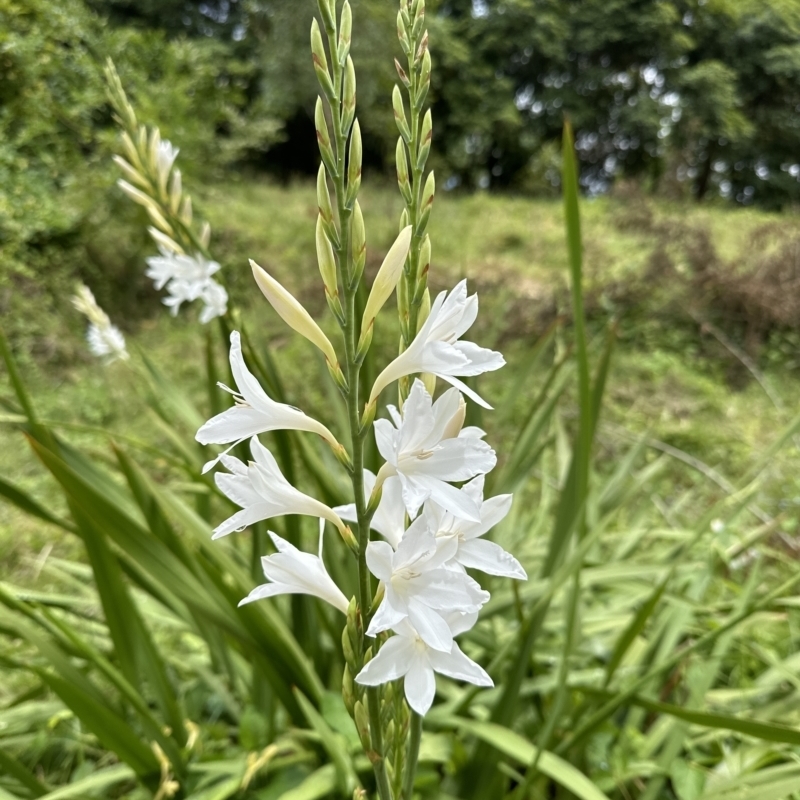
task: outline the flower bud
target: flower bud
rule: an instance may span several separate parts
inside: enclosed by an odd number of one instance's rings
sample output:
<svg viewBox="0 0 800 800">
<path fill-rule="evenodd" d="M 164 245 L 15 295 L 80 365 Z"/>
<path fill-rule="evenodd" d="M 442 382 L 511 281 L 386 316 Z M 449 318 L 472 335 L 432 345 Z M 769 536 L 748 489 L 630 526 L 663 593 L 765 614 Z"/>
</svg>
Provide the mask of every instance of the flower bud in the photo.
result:
<svg viewBox="0 0 800 800">
<path fill-rule="evenodd" d="M 201 243 L 204 248 L 208 248 L 210 243 L 211 233 L 211 227 L 209 221 L 204 221 L 202 224 L 200 233 L 199 238 Z"/>
<path fill-rule="evenodd" d="M 181 173 L 178 168 L 173 169 L 170 181 L 169 196 L 169 204 L 172 214 L 177 214 L 180 204 L 182 196 L 182 184 Z"/>
<path fill-rule="evenodd" d="M 392 94 L 392 102 L 395 121 L 401 135 L 406 142 L 410 142 L 411 138 L 411 133 L 408 124 L 405 112 L 402 96 L 399 87 L 395 84 Z"/>
<path fill-rule="evenodd" d="M 406 88 L 410 87 L 411 83 L 405 71 L 398 60 L 395 57 L 394 62 L 398 76 Z"/>
<path fill-rule="evenodd" d="M 377 274 L 369 295 L 362 318 L 361 328 L 363 337 L 367 331 L 371 331 L 373 322 L 381 308 L 394 290 L 401 276 L 411 243 L 412 231 L 412 226 L 409 225 L 400 233 L 387 254 Z M 358 348 L 361 349 L 361 341 Z"/>
<path fill-rule="evenodd" d="M 349 386 L 346 378 L 338 362 L 334 365 L 332 365 L 326 359 L 326 364 L 330 375 L 334 382 L 343 394 L 346 395 L 349 391 Z M 340 533 L 344 534 L 340 529 Z"/>
<path fill-rule="evenodd" d="M 326 29 L 335 29 L 335 0 L 318 0 L 318 7 Z"/>
<path fill-rule="evenodd" d="M 122 145 L 129 162 L 137 172 L 141 173 L 143 170 L 143 165 L 136 147 L 128 132 L 123 132 L 121 136 Z"/>
<path fill-rule="evenodd" d="M 435 192 L 435 181 L 433 171 L 431 171 L 428 176 L 425 183 L 422 194 L 421 209 L 419 226 L 417 231 L 417 235 L 421 235 L 425 231 L 430 215 L 432 208 Z"/>
<path fill-rule="evenodd" d="M 354 719 L 357 731 L 363 747 L 368 754 L 371 752 L 371 746 L 368 717 L 367 711 L 363 702 L 360 700 L 355 702 L 354 707 Z"/>
<path fill-rule="evenodd" d="M 322 89 L 329 98 L 335 97 L 335 90 L 328 69 L 328 65 L 321 33 L 316 18 L 312 19 L 310 38 L 313 65 L 319 82 Z"/>
<path fill-rule="evenodd" d="M 420 136 L 420 142 L 417 161 L 417 169 L 421 171 L 424 169 L 431 148 L 432 136 L 432 119 L 431 110 L 428 109 L 423 119 Z"/>
<path fill-rule="evenodd" d="M 148 156 L 148 164 L 151 174 L 156 175 L 160 181 L 161 177 L 158 167 L 158 153 L 161 142 L 160 130 L 158 128 L 154 128 L 150 134 L 147 152 Z"/>
<path fill-rule="evenodd" d="M 410 11 L 415 20 L 420 16 L 424 16 L 425 12 L 425 0 L 413 0 Z"/>
<path fill-rule="evenodd" d="M 397 179 L 400 191 L 406 203 L 410 204 L 412 201 L 412 191 L 409 179 L 409 175 L 408 164 L 406 156 L 406 149 L 402 137 L 398 137 L 396 152 L 396 163 Z"/>
<path fill-rule="evenodd" d="M 149 215 L 155 226 L 171 237 L 175 236 L 172 228 L 160 212 L 155 206 L 150 205 L 146 207 Z"/>
<path fill-rule="evenodd" d="M 338 55 L 339 63 L 343 64 L 350 52 L 352 29 L 352 12 L 348 0 L 345 0 L 341 11 L 339 37 L 338 44 Z"/>
<path fill-rule="evenodd" d="M 377 406 L 377 399 L 374 399 L 366 405 L 360 421 L 360 430 L 363 431 L 367 429 L 373 422 L 376 414 Z"/>
<path fill-rule="evenodd" d="M 149 183 L 146 178 L 127 161 L 119 155 L 114 155 L 113 159 L 123 172 L 127 180 L 132 184 L 136 184 L 145 189 L 149 188 Z"/>
<path fill-rule="evenodd" d="M 135 202 L 149 209 L 151 207 L 156 208 L 156 204 L 152 198 L 126 181 L 121 179 L 117 180 L 117 186 Z"/>
<path fill-rule="evenodd" d="M 274 309 L 287 325 L 310 341 L 322 351 L 331 370 L 341 372 L 335 351 L 330 341 L 311 317 L 303 306 L 279 283 L 251 259 L 250 264 L 257 284 Z"/>
<path fill-rule="evenodd" d="M 149 226 L 148 231 L 151 236 L 159 247 L 171 252 L 180 255 L 185 253 L 182 247 L 172 239 L 154 227 Z"/>
<path fill-rule="evenodd" d="M 354 203 L 361 184 L 362 166 L 362 142 L 359 122 L 356 120 L 353 125 L 350 141 L 347 177 L 348 181 L 346 197 L 346 204 L 349 208 Z"/>
<path fill-rule="evenodd" d="M 187 227 L 191 227 L 193 216 L 191 196 L 185 195 L 178 215 L 181 222 Z"/>
<path fill-rule="evenodd" d="M 404 9 L 402 9 L 398 12 L 397 19 L 397 35 L 404 53 L 409 56 L 411 52 L 411 45 L 407 31 L 410 26 L 410 20 L 407 13 L 404 14 Z"/>
<path fill-rule="evenodd" d="M 421 110 L 426 98 L 430 85 L 431 72 L 432 66 L 431 62 L 430 51 L 426 50 L 423 56 L 420 71 L 417 94 L 415 100 L 415 108 L 417 111 Z"/>
<path fill-rule="evenodd" d="M 356 100 L 356 76 L 352 58 L 348 55 L 346 60 L 343 85 L 342 102 L 342 129 L 345 134 L 348 132 L 355 116 Z"/>
<path fill-rule="evenodd" d="M 355 687 L 350 670 L 349 665 L 346 663 L 343 670 L 342 693 L 343 700 L 346 708 L 351 717 L 354 715 L 354 707 L 356 699 L 355 691 Z"/>
<path fill-rule="evenodd" d="M 335 159 L 331 145 L 328 127 L 323 108 L 322 100 L 318 95 L 315 108 L 315 121 L 316 135 L 320 152 L 323 162 L 330 173 L 334 176 L 338 175 Z"/>
<path fill-rule="evenodd" d="M 316 250 L 319 268 L 325 288 L 326 294 L 332 297 L 338 297 L 338 286 L 336 262 L 332 246 L 325 232 L 322 215 L 318 215 L 316 230 Z"/>
<path fill-rule="evenodd" d="M 332 207 L 327 182 L 327 176 L 324 164 L 320 164 L 317 177 L 317 201 L 319 213 L 323 226 L 328 237 L 334 246 L 338 246 L 338 234 L 334 223 Z"/>
<path fill-rule="evenodd" d="M 351 280 L 351 286 L 356 285 L 361 278 L 364 269 L 366 257 L 366 238 L 365 227 L 362 213 L 357 199 L 354 204 L 354 208 L 351 226 L 351 251 L 353 266 L 353 274 Z"/>
<path fill-rule="evenodd" d="M 399 226 L 400 231 L 411 223 L 410 222 L 408 211 L 405 207 L 401 212 Z"/>
</svg>

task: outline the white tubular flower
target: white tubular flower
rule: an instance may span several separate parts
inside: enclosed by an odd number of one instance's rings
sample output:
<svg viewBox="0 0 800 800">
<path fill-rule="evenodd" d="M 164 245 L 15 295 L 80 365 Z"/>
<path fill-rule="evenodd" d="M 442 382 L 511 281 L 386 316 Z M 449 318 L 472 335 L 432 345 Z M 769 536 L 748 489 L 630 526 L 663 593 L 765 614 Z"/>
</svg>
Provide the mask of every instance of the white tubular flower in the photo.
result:
<svg viewBox="0 0 800 800">
<path fill-rule="evenodd" d="M 422 515 L 406 531 L 395 552 L 387 542 L 372 541 L 368 544 L 366 554 L 367 564 L 371 572 L 384 584 L 385 596 L 369 626 L 367 634 L 373 637 L 383 631 L 395 627 L 407 619 L 428 646 L 444 652 L 451 652 L 453 635 L 444 615 L 454 612 L 469 614 L 476 613 L 489 597 L 466 572 L 449 569 L 444 566 L 454 555 L 456 543 L 451 540 L 439 543 L 427 526 L 427 521 Z"/>
<path fill-rule="evenodd" d="M 405 531 L 406 511 L 402 496 L 402 487 L 398 477 L 390 477 L 383 483 L 381 499 L 370 523 L 370 527 L 379 533 L 396 549 Z M 357 513 L 355 503 L 334 507 L 333 510 L 344 520 L 348 522 L 357 522 Z M 377 476 L 369 470 L 364 469 L 364 490 L 366 498 L 370 496 L 375 486 Z"/>
<path fill-rule="evenodd" d="M 220 284 L 213 280 L 209 280 L 201 292 L 200 296 L 205 304 L 200 314 L 199 318 L 200 324 L 206 324 L 217 317 L 224 316 L 227 311 L 228 295 L 224 287 Z"/>
<path fill-rule="evenodd" d="M 315 596 L 327 602 L 343 613 L 347 615 L 348 601 L 326 570 L 322 558 L 323 535 L 320 533 L 319 554 L 315 555 L 298 550 L 292 544 L 270 531 L 269 534 L 278 552 L 270 556 L 262 557 L 261 562 L 265 576 L 270 582 L 257 587 L 238 604 L 241 606 L 258 600 L 283 594 L 303 594 Z"/>
<path fill-rule="evenodd" d="M 482 667 L 466 656 L 454 640 L 448 652 L 429 647 L 408 622 L 404 621 L 395 628 L 396 635 L 387 641 L 372 660 L 368 662 L 355 679 L 360 685 L 373 686 L 403 678 L 406 698 L 410 707 L 420 715 L 426 715 L 433 702 L 436 688 L 435 673 L 481 686 L 490 687 L 494 685 L 491 678 Z M 451 631 L 454 636 L 472 626 L 474 619 L 468 619 L 466 628 L 451 621 Z"/>
<path fill-rule="evenodd" d="M 409 515 L 413 518 L 427 499 L 432 499 L 449 512 L 474 522 L 480 522 L 479 509 L 473 499 L 446 482 L 467 480 L 492 470 L 496 463 L 496 455 L 490 446 L 481 440 L 479 429 L 460 430 L 464 419 L 463 401 L 457 389 L 448 390 L 434 403 L 421 381 L 416 379 L 400 416 L 393 406 L 388 407 L 394 421 L 379 419 L 374 422 L 378 450 L 386 461 L 378 475 L 379 486 L 390 475 L 398 475 L 402 488 L 402 497 Z"/>
<path fill-rule="evenodd" d="M 179 153 L 179 148 L 174 147 L 169 140 L 160 140 L 160 136 L 155 148 L 155 166 L 159 181 L 161 184 L 165 185 L 170 172 Z"/>
<path fill-rule="evenodd" d="M 452 560 L 463 567 L 477 569 L 492 575 L 522 580 L 527 580 L 527 574 L 518 560 L 496 543 L 479 538 L 508 515 L 512 502 L 512 494 L 498 496 L 483 500 L 484 475 L 479 475 L 460 489 L 479 507 L 480 523 L 461 519 L 446 511 L 432 501 L 425 504 L 424 512 L 429 526 L 439 541 L 453 540 L 458 545 Z"/>
<path fill-rule="evenodd" d="M 238 331 L 232 331 L 230 339 L 230 366 L 236 385 L 236 391 L 222 384 L 217 385 L 234 396 L 235 405 L 210 419 L 197 431 L 196 440 L 204 445 L 235 443 L 232 446 L 260 433 L 278 430 L 296 430 L 316 433 L 328 442 L 334 450 L 341 449 L 341 445 L 325 426 L 292 406 L 274 401 L 266 393 L 256 378 L 246 366 L 242 352 L 240 335 Z M 203 470 L 204 474 L 218 461 L 219 457 L 205 464 Z"/>
<path fill-rule="evenodd" d="M 99 307 L 91 290 L 85 284 L 79 284 L 76 294 L 72 298 L 72 303 L 75 308 L 88 319 L 90 324 L 87 333 L 87 343 L 92 354 L 98 357 L 106 357 L 109 363 L 117 359 L 125 360 L 129 358 L 124 337 L 118 327 L 113 325 L 105 311 Z"/>
<path fill-rule="evenodd" d="M 450 293 L 442 292 L 436 298 L 427 319 L 408 348 L 386 367 L 376 380 L 370 395 L 369 404 L 375 403 L 381 391 L 392 382 L 405 376 L 417 373 L 431 373 L 455 386 L 481 406 L 491 408 L 480 396 L 464 384 L 457 376 L 473 376 L 498 369 L 505 364 L 503 356 L 498 352 L 483 348 L 473 343 L 460 341 L 460 337 L 469 329 L 476 319 L 478 311 L 478 295 L 467 296 L 466 280 L 462 280 Z"/>
<path fill-rule="evenodd" d="M 331 508 L 294 488 L 284 477 L 271 453 L 253 436 L 251 440 L 251 452 L 254 460 L 246 464 L 234 457 L 224 454 L 220 459 L 231 474 L 217 472 L 215 479 L 218 487 L 227 497 L 242 508 L 215 529 L 212 538 L 216 539 L 244 528 L 258 521 L 288 514 L 296 514 L 323 518 L 334 524 L 343 536 L 353 536 L 341 519 Z"/>
<path fill-rule="evenodd" d="M 195 299 L 200 296 L 209 279 L 220 269 L 219 263 L 205 259 L 202 255 L 198 254 L 192 256 L 175 252 L 162 244 L 159 248 L 161 255 L 147 258 L 148 269 L 145 274 L 154 281 L 155 288 L 160 291 L 172 281 L 180 281 L 186 284 L 187 299 Z"/>
</svg>

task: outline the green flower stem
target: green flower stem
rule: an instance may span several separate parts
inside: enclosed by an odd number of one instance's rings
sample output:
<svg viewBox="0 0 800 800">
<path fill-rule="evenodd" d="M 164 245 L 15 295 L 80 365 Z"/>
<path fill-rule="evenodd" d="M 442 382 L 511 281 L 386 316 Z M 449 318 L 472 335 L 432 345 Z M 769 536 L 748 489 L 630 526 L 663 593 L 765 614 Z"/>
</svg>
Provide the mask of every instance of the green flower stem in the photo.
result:
<svg viewBox="0 0 800 800">
<path fill-rule="evenodd" d="M 348 131 L 343 131 L 341 122 L 342 102 L 342 67 L 338 60 L 336 31 L 334 27 L 326 25 L 336 99 L 330 105 L 336 161 L 336 173 L 331 176 L 336 200 L 339 225 L 339 242 L 335 250 L 338 271 L 344 295 L 345 318 L 342 327 L 345 346 L 345 364 L 348 387 L 345 397 L 350 430 L 352 469 L 351 477 L 357 516 L 357 537 L 358 601 L 365 629 L 368 623 L 369 611 L 372 604 L 372 592 L 370 576 L 366 562 L 366 551 L 369 539 L 371 517 L 364 492 L 364 441 L 368 430 L 361 430 L 360 410 L 360 374 L 361 364 L 356 358 L 357 337 L 356 297 L 359 285 L 352 280 L 354 271 L 351 246 L 352 208 L 347 206 L 346 166 L 345 157 Z M 380 710 L 380 691 L 376 686 L 366 689 L 373 765 L 379 796 L 383 800 L 392 800 L 385 763 Z M 366 648 L 362 639 L 362 653 Z"/>
<path fill-rule="evenodd" d="M 402 800 L 412 800 L 414 782 L 415 778 L 420 747 L 422 731 L 422 716 L 411 710 L 409 745 L 405 766 L 405 771 L 403 783 Z"/>
</svg>

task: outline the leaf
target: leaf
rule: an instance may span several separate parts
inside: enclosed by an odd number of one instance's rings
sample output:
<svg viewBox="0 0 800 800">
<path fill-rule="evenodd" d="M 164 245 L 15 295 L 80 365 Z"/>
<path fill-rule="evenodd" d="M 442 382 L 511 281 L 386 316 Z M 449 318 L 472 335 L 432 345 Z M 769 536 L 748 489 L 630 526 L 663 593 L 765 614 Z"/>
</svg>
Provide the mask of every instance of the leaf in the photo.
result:
<svg viewBox="0 0 800 800">
<path fill-rule="evenodd" d="M 94 796 L 104 792 L 111 787 L 121 782 L 130 780 L 135 777 L 130 767 L 123 764 L 116 765 L 102 769 L 82 779 L 53 791 L 41 797 L 40 800 L 68 800 L 73 797 L 83 800 L 87 797 Z"/>
<path fill-rule="evenodd" d="M 11 776 L 29 791 L 33 797 L 42 797 L 49 789 L 41 782 L 17 759 L 0 749 L 0 774 L 5 774 Z"/>
<path fill-rule="evenodd" d="M 540 754 L 535 746 L 518 734 L 502 726 L 488 722 L 480 722 L 454 717 L 443 719 L 436 718 L 436 723 L 445 725 L 475 736 L 510 758 L 526 766 L 531 766 L 536 760 L 538 754 L 538 770 L 574 794 L 580 800 L 610 800 L 607 796 L 590 781 L 584 774 L 567 762 L 550 752 L 545 751 Z"/>
<path fill-rule="evenodd" d="M 73 533 L 75 528 L 67 521 L 61 519 L 54 515 L 40 504 L 27 493 L 0 477 L 0 496 L 4 497 L 11 503 L 15 505 L 26 514 L 36 517 Z"/>
<path fill-rule="evenodd" d="M 336 770 L 332 764 L 328 764 L 315 771 L 298 786 L 280 796 L 279 800 L 319 800 L 326 797 L 335 791 L 337 786 Z"/>
</svg>

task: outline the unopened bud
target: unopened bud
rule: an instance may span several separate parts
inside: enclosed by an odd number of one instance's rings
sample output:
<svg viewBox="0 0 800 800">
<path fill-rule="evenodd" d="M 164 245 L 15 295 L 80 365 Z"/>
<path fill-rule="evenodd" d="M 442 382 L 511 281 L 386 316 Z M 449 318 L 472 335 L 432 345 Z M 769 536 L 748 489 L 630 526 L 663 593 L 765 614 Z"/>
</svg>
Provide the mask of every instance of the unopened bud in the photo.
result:
<svg viewBox="0 0 800 800">
<path fill-rule="evenodd" d="M 326 293 L 331 296 L 338 296 L 338 287 L 336 262 L 332 246 L 325 232 L 322 214 L 318 215 L 316 230 L 316 250 L 319 268 L 325 288 Z"/>
<path fill-rule="evenodd" d="M 209 221 L 203 221 L 200 232 L 199 237 L 201 243 L 204 248 L 208 248 L 210 243 L 211 233 L 211 227 Z"/>
<path fill-rule="evenodd" d="M 432 119 L 431 110 L 428 109 L 423 119 L 420 135 L 420 142 L 417 161 L 417 169 L 421 171 L 424 169 L 431 148 L 432 138 Z"/>
<path fill-rule="evenodd" d="M 342 634 L 342 641 L 343 655 L 345 660 L 345 664 L 354 670 L 358 671 L 358 661 L 355 649 L 348 631 L 347 627 L 344 627 Z"/>
<path fill-rule="evenodd" d="M 408 88 L 410 87 L 411 83 L 405 71 L 398 60 L 395 57 L 394 62 L 397 73 L 402 83 Z"/>
<path fill-rule="evenodd" d="M 383 601 L 385 594 L 385 584 L 380 583 L 371 604 L 370 611 L 371 613 L 377 610 L 377 609 Z"/>
<path fill-rule="evenodd" d="M 123 132 L 121 136 L 122 145 L 128 160 L 135 170 L 139 172 L 143 171 L 143 165 L 138 150 L 130 136 L 127 132 Z"/>
<path fill-rule="evenodd" d="M 355 701 L 354 708 L 354 719 L 357 731 L 363 747 L 365 751 L 371 751 L 371 745 L 369 727 L 368 714 L 363 701 Z"/>
<path fill-rule="evenodd" d="M 397 18 L 397 35 L 404 53 L 409 56 L 411 52 L 411 46 L 408 34 L 408 29 L 410 26 L 410 20 L 405 9 L 401 9 L 398 13 Z"/>
<path fill-rule="evenodd" d="M 340 25 L 338 45 L 338 53 L 339 63 L 343 64 L 350 52 L 352 29 L 352 12 L 348 0 L 345 0 L 342 9 L 340 20 Z"/>
<path fill-rule="evenodd" d="M 348 55 L 346 60 L 343 85 L 342 102 L 342 129 L 345 134 L 348 132 L 355 116 L 356 100 L 356 75 L 352 58 Z"/>
<path fill-rule="evenodd" d="M 319 82 L 321 87 L 327 96 L 331 98 L 335 96 L 335 90 L 328 69 L 328 65 L 321 33 L 316 18 L 312 19 L 310 38 L 313 65 Z"/>
<path fill-rule="evenodd" d="M 334 454 L 337 459 L 348 471 L 352 472 L 353 468 L 353 464 L 344 445 L 339 444 L 335 447 L 332 446 Z"/>
<path fill-rule="evenodd" d="M 120 156 L 116 155 L 112 157 L 114 161 L 122 170 L 126 179 L 132 184 L 136 184 L 145 189 L 149 188 L 149 184 L 145 177 L 141 175 L 139 171 L 133 168 L 130 163 Z"/>
<path fill-rule="evenodd" d="M 315 108 L 315 121 L 316 135 L 320 152 L 323 162 L 330 173 L 335 177 L 338 173 L 329 135 L 327 122 L 325 117 L 322 100 L 318 95 Z"/>
<path fill-rule="evenodd" d="M 361 787 L 357 787 L 354 791 L 353 796 L 353 800 L 367 800 L 368 795 L 365 789 Z"/>
<path fill-rule="evenodd" d="M 156 227 L 171 237 L 173 237 L 174 233 L 172 228 L 156 207 L 149 205 L 146 208 L 151 219 Z"/>
<path fill-rule="evenodd" d="M 411 133 L 408 124 L 405 112 L 402 96 L 399 87 L 395 84 L 392 94 L 392 102 L 395 121 L 401 135 L 406 142 L 410 142 L 411 138 Z"/>
<path fill-rule="evenodd" d="M 326 28 L 331 28 L 335 29 L 335 0 L 318 0 L 318 4 L 319 10 Z"/>
<path fill-rule="evenodd" d="M 351 226 L 351 251 L 353 267 L 353 273 L 351 281 L 351 287 L 357 284 L 360 280 L 364 269 L 366 257 L 366 235 L 363 217 L 360 206 L 357 200 L 355 200 Z"/>
<path fill-rule="evenodd" d="M 427 49 L 423 55 L 420 71 L 417 93 L 415 100 L 415 107 L 417 111 L 421 110 L 427 95 L 430 85 L 431 71 L 432 67 L 431 60 L 430 51 Z"/>
<path fill-rule="evenodd" d="M 435 192 L 435 180 L 433 171 L 431 171 L 428 176 L 425 183 L 422 194 L 420 221 L 418 229 L 416 232 L 419 236 L 425 231 L 430 215 L 432 208 Z"/>
<path fill-rule="evenodd" d="M 320 164 L 317 177 L 316 192 L 317 190 L 317 203 L 320 217 L 326 234 L 334 246 L 338 246 L 338 234 L 336 230 L 333 218 L 333 213 L 330 196 L 327 183 L 327 175 L 324 164 Z"/>
<path fill-rule="evenodd" d="M 173 169 L 170 181 L 169 198 L 169 203 L 172 214 L 177 214 L 182 196 L 182 184 L 181 173 L 178 168 Z"/>
<path fill-rule="evenodd" d="M 399 226 L 399 230 L 403 230 L 407 226 L 410 224 L 410 220 L 408 211 L 405 207 L 401 212 Z"/>
<path fill-rule="evenodd" d="M 347 663 L 346 663 L 343 670 L 342 693 L 343 700 L 346 708 L 351 717 L 353 716 L 356 697 L 355 690 L 350 669 Z"/>
<path fill-rule="evenodd" d="M 348 382 L 342 371 L 338 361 L 332 365 L 328 360 L 326 364 L 330 375 L 342 393 L 346 395 L 349 390 Z"/>
<path fill-rule="evenodd" d="M 360 423 L 360 428 L 362 431 L 368 428 L 374 420 L 377 408 L 377 398 L 367 404 L 362 415 Z"/>
<path fill-rule="evenodd" d="M 402 137 L 399 137 L 397 142 L 396 151 L 396 168 L 398 185 L 401 193 L 406 203 L 410 204 L 412 201 L 412 191 L 409 179 L 409 171 L 406 153 L 406 149 Z"/>
<path fill-rule="evenodd" d="M 347 176 L 348 180 L 346 199 L 346 204 L 349 208 L 354 203 L 361 184 L 362 166 L 362 142 L 359 122 L 356 120 L 353 125 L 350 141 Z"/>
<path fill-rule="evenodd" d="M 190 227 L 192 223 L 193 215 L 191 196 L 185 195 L 182 202 L 180 210 L 178 215 L 180 220 L 186 227 Z"/>
<path fill-rule="evenodd" d="M 413 16 L 415 20 L 421 15 L 424 15 L 425 11 L 425 0 L 413 0 L 410 10 L 411 15 Z"/>
<path fill-rule="evenodd" d="M 148 163 L 151 174 L 156 175 L 160 182 L 162 177 L 160 173 L 158 161 L 158 154 L 161 142 L 160 130 L 155 128 L 151 131 L 148 146 Z"/>
</svg>

